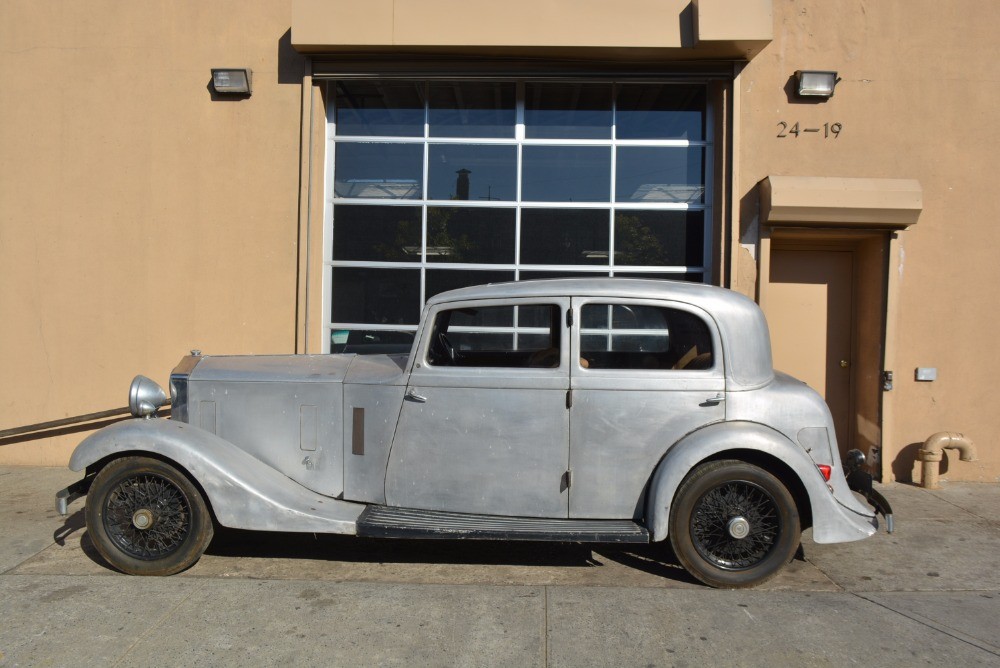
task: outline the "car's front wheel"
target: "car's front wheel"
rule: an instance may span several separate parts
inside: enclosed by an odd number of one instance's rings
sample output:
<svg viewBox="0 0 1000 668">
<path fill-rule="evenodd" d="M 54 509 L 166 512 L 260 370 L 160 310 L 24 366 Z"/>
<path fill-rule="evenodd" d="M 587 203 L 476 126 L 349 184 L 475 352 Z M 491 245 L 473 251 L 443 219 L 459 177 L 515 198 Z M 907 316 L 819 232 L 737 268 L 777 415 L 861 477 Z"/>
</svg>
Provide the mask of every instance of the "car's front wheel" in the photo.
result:
<svg viewBox="0 0 1000 668">
<path fill-rule="evenodd" d="M 801 534 L 799 516 L 794 499 L 782 482 L 762 468 L 736 460 L 722 460 L 704 464 L 695 469 L 679 487 L 671 507 L 669 533 L 673 549 L 682 566 L 699 580 L 714 587 L 741 588 L 756 586 L 772 578 L 791 560 L 799 546 Z"/>
<path fill-rule="evenodd" d="M 214 530 L 211 517 L 202 495 L 184 473 L 167 463 L 147 457 L 125 457 L 109 463 L 95 477 L 88 494 L 85 513 L 88 533 L 98 552 L 115 568 L 132 575 L 170 575 L 186 569 L 198 560 L 212 539 Z"/>
</svg>

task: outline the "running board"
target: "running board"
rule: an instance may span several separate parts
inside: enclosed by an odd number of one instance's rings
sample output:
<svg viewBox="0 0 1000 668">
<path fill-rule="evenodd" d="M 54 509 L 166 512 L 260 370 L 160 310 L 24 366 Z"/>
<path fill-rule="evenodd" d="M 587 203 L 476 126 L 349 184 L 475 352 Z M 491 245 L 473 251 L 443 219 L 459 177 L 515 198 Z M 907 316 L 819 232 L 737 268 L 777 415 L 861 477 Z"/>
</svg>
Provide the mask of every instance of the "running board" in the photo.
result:
<svg viewBox="0 0 1000 668">
<path fill-rule="evenodd" d="M 367 507 L 357 520 L 357 536 L 396 538 L 506 540 L 617 543 L 649 543 L 649 533 L 645 528 L 629 520 L 587 520 L 505 517 L 400 508 L 374 505 Z"/>
</svg>

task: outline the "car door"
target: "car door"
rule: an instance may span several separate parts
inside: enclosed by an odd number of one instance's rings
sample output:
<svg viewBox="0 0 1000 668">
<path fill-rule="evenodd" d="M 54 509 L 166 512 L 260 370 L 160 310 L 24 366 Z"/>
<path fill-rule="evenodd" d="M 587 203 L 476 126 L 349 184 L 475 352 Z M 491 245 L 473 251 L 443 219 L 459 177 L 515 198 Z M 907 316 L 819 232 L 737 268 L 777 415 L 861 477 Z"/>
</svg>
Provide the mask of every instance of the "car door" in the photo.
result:
<svg viewBox="0 0 1000 668">
<path fill-rule="evenodd" d="M 566 402 L 569 380 L 569 330 L 565 327 L 569 298 L 526 300 L 482 300 L 437 305 L 428 312 L 415 356 L 386 471 L 386 501 L 389 506 L 507 516 L 566 518 L 568 510 L 566 479 L 569 444 L 569 417 Z"/>
<path fill-rule="evenodd" d="M 707 313 L 691 305 L 653 300 L 616 300 L 605 298 L 573 298 L 574 322 L 571 374 L 572 395 L 570 457 L 571 479 L 569 516 L 576 518 L 641 519 L 644 512 L 645 489 L 652 473 L 667 449 L 680 438 L 700 427 L 725 418 L 725 391 L 724 362 L 717 328 Z"/>
</svg>

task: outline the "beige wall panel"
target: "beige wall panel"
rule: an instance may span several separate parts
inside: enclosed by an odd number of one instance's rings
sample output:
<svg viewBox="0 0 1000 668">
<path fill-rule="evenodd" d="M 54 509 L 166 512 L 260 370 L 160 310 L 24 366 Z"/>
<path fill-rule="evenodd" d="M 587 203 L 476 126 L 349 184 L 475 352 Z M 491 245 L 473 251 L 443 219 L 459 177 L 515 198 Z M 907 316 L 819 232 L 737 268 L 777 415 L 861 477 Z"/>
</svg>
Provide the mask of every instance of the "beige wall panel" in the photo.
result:
<svg viewBox="0 0 1000 668">
<path fill-rule="evenodd" d="M 1000 229 L 995 222 L 1000 193 L 995 185 L 996 148 L 1000 143 L 1000 127 L 994 121 L 1000 102 L 1000 88 L 983 84 L 983 65 L 1000 57 L 1000 43 L 994 38 L 1000 22 L 1000 4 L 987 0 L 957 0 L 946 4 L 931 0 L 840 2 L 798 0 L 775 4 L 774 41 L 746 67 L 741 77 L 743 141 L 736 196 L 748 198 L 767 174 L 917 179 L 923 188 L 923 211 L 916 226 L 900 234 L 898 265 L 895 357 L 886 363 L 896 374 L 891 423 L 884 425 L 892 440 L 883 444 L 885 478 L 909 479 L 917 443 L 939 430 L 963 431 L 979 445 L 980 461 L 966 464 L 951 457 L 945 479 L 993 481 L 1000 479 L 1000 414 L 981 401 L 994 394 L 998 367 L 993 351 L 1000 315 L 997 305 L 1000 270 L 994 251 L 1000 244 Z M 842 78 L 831 101 L 803 105 L 787 95 L 796 69 L 834 69 Z M 937 382 L 915 383 L 916 366 L 938 367 Z M 800 136 L 777 137 L 781 123 L 799 124 Z M 841 122 L 840 137 L 824 138 L 823 125 Z M 742 225 L 756 212 L 744 207 Z M 817 133 L 800 132 L 807 128 L 819 128 Z"/>
<path fill-rule="evenodd" d="M 690 34 L 690 17 L 686 26 L 678 18 L 689 3 L 685 0 L 629 0 L 610 4 L 604 0 L 510 0 L 503 2 L 470 2 L 466 0 L 395 0 L 394 27 L 394 45 L 448 45 L 459 44 L 508 46 L 513 45 L 616 47 L 682 47 L 682 33 Z"/>
<path fill-rule="evenodd" d="M 378 44 L 387 45 L 393 43 L 393 16 L 394 0 L 370 0 L 348 2 L 333 0 L 295 0 L 292 4 L 293 42 L 298 45 L 321 45 L 325 44 L 354 45 Z"/>
<path fill-rule="evenodd" d="M 300 82 L 303 61 L 288 45 L 289 4 L 268 2 L 160 3 L 56 3 L 13 1 L 0 3 L 0 90 L 0 268 L 0 369 L 0 429 L 125 405 L 131 376 L 141 372 L 165 384 L 170 369 L 190 347 L 214 353 L 289 352 L 294 351 Z M 63 464 L 78 436 L 0 445 L 0 462 Z M 250 99 L 213 101 L 208 87 L 211 66 L 248 66 L 254 69 L 254 93 Z"/>
</svg>

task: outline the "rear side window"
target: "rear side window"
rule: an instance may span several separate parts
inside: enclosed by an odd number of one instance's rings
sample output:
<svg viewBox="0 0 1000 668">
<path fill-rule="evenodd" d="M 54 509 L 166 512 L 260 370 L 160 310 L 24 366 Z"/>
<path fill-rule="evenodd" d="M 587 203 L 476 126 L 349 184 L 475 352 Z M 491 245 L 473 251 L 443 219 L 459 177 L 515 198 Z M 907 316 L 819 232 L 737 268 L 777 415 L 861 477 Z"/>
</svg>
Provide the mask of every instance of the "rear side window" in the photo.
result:
<svg viewBox="0 0 1000 668">
<path fill-rule="evenodd" d="M 711 332 L 706 322 L 695 314 L 677 309 L 645 305 L 623 304 L 585 304 L 582 309 L 581 338 L 581 366 L 592 369 L 703 370 L 714 366 L 714 353 Z"/>
<path fill-rule="evenodd" d="M 532 368 L 557 368 L 561 358 L 561 310 L 558 305 L 540 304 L 539 305 L 495 306 L 455 309 L 440 312 L 435 318 L 427 362 L 434 366 Z"/>
</svg>

